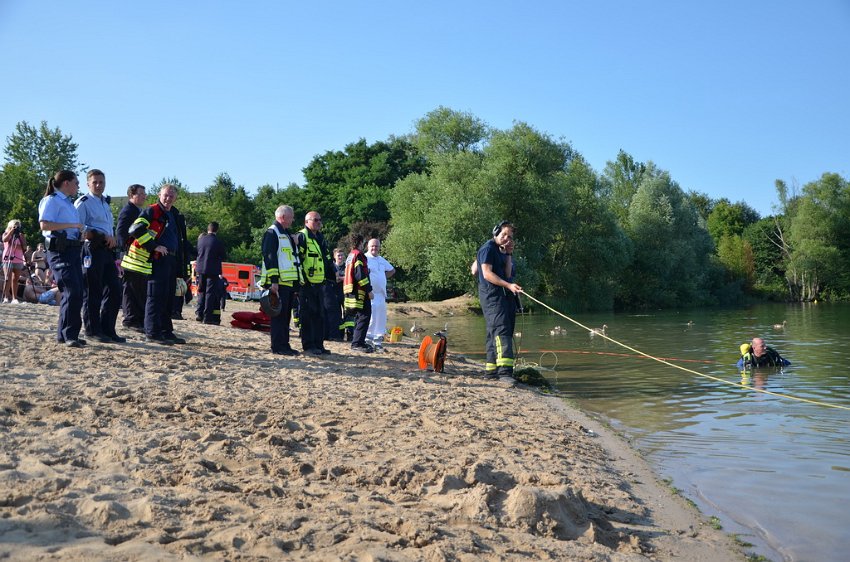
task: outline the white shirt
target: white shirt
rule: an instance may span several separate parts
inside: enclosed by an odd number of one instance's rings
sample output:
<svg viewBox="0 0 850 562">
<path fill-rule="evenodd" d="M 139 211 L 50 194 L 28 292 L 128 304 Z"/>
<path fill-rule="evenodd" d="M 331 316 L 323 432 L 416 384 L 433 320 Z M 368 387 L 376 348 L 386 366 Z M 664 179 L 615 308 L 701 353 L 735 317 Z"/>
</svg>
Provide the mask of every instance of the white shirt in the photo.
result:
<svg viewBox="0 0 850 562">
<path fill-rule="evenodd" d="M 384 258 L 380 255 L 376 256 L 366 253 L 369 271 L 370 282 L 375 297 L 381 297 L 385 299 L 387 295 L 387 272 L 394 271 L 394 267 Z"/>
</svg>

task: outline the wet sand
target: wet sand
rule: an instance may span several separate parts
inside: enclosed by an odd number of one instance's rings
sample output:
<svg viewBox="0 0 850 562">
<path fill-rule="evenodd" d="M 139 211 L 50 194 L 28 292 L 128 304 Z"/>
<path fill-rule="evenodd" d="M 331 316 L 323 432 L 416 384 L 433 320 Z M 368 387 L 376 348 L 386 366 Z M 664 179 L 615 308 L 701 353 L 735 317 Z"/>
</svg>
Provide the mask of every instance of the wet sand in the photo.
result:
<svg viewBox="0 0 850 562">
<path fill-rule="evenodd" d="M 129 338 L 126 344 L 89 343 L 83 350 L 54 344 L 57 307 L 0 304 L 0 557 L 12 560 L 293 560 L 742 560 L 729 537 L 707 525 L 697 513 L 661 483 L 622 439 L 558 398 L 480 378 L 476 364 L 450 356 L 452 375 L 418 371 L 416 341 L 408 338 L 373 355 L 353 354 L 346 344 L 330 342 L 331 356 L 284 358 L 270 354 L 267 333 L 176 320 L 176 332 L 190 341 L 185 345 L 166 347 L 143 342 L 140 334 L 119 332 Z M 229 308 L 256 309 L 256 304 L 235 304 Z"/>
</svg>

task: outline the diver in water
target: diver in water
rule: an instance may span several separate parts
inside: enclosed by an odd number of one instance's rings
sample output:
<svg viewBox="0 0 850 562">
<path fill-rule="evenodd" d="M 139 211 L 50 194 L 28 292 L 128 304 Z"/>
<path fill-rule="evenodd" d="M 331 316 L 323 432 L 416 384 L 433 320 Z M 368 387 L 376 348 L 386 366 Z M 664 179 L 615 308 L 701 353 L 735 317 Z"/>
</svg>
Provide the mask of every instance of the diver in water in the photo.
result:
<svg viewBox="0 0 850 562">
<path fill-rule="evenodd" d="M 750 344 L 741 344 L 741 357 L 737 364 L 739 368 L 748 369 L 761 367 L 776 366 L 781 367 L 790 365 L 790 361 L 785 359 L 777 352 L 772 348 L 766 345 L 763 339 L 755 337 Z"/>
</svg>

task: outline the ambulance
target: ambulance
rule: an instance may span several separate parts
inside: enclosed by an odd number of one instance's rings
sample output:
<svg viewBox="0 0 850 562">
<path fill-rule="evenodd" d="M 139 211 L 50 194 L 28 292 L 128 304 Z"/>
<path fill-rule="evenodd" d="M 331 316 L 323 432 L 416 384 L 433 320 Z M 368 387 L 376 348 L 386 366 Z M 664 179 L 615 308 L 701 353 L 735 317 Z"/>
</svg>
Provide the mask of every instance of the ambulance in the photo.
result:
<svg viewBox="0 0 850 562">
<path fill-rule="evenodd" d="M 222 264 L 222 276 L 227 280 L 228 284 L 226 290 L 232 299 L 241 301 L 254 300 L 259 300 L 263 290 L 257 286 L 261 275 L 261 270 L 257 265 L 223 262 Z M 195 274 L 195 262 L 191 262 L 193 277 L 192 289 L 193 293 L 197 294 L 197 282 Z"/>
</svg>

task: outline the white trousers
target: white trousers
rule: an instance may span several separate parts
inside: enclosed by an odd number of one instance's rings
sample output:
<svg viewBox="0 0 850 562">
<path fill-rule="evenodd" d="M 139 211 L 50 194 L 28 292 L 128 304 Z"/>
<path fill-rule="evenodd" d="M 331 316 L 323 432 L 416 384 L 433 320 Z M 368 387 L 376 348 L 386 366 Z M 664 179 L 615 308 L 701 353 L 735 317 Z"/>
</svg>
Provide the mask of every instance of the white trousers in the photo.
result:
<svg viewBox="0 0 850 562">
<path fill-rule="evenodd" d="M 371 302 L 372 308 L 372 312 L 366 338 L 373 341 L 382 342 L 386 332 L 387 316 L 387 305 L 385 297 L 376 295 Z"/>
</svg>

